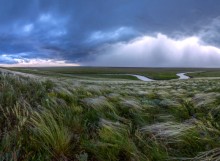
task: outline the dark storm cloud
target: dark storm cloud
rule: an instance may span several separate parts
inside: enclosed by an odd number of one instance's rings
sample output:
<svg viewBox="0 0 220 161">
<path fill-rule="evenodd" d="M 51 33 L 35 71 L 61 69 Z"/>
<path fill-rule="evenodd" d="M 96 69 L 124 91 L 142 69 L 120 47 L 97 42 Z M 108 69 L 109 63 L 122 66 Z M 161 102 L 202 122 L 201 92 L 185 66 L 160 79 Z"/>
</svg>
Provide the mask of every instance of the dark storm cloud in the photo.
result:
<svg viewBox="0 0 220 161">
<path fill-rule="evenodd" d="M 158 33 L 162 33 L 172 38 L 179 38 L 197 35 L 205 42 L 219 47 L 220 37 L 219 33 L 220 25 L 219 21 L 220 11 L 219 9 L 220 1 L 216 0 L 184 0 L 180 1 L 174 0 L 110 0 L 106 1 L 100 0 L 21 0 L 0 0 L 0 55 L 6 54 L 11 58 L 11 63 L 15 57 L 26 59 L 36 58 L 47 59 L 66 60 L 69 62 L 79 63 L 91 58 L 100 47 L 106 44 L 112 44 L 120 42 L 126 42 L 134 38 L 146 35 L 154 36 Z M 4 61 L 5 57 L 3 57 L 0 63 Z M 9 63 L 9 58 L 6 59 Z"/>
</svg>

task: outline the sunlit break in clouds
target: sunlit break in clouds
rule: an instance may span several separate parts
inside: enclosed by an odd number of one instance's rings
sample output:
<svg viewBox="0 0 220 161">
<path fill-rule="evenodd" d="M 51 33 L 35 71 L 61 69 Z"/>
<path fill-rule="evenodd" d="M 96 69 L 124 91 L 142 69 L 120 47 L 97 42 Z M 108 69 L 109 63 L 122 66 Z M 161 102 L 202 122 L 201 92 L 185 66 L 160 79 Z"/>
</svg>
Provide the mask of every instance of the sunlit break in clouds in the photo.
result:
<svg viewBox="0 0 220 161">
<path fill-rule="evenodd" d="M 95 0 L 91 1 L 87 0 L 80 1 L 76 0 L 24 0 L 16 1 L 0 0 L 0 66 L 77 66 L 110 66 L 143 67 L 220 67 L 220 12 L 219 8 L 220 4 L 220 0 L 186 0 L 182 1 L 172 0 L 145 0 L 133 1 L 113 0 L 109 1 Z"/>
</svg>

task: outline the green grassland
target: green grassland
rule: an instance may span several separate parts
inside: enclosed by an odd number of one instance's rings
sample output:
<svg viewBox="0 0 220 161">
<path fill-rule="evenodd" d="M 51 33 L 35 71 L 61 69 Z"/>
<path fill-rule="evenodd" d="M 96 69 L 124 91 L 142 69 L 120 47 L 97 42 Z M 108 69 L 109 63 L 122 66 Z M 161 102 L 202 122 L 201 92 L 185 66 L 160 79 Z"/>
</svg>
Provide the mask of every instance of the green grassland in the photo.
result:
<svg viewBox="0 0 220 161">
<path fill-rule="evenodd" d="M 100 77 L 98 82 L 95 78 L 87 79 L 80 79 L 63 76 L 62 74 L 72 74 L 72 70 L 65 72 L 64 68 L 57 73 L 63 73 L 57 77 L 52 77 L 53 72 L 49 71 L 44 68 L 43 74 L 39 74 L 35 69 L 25 69 L 29 72 L 35 70 L 39 76 L 35 77 L 29 75 L 29 77 L 10 74 L 6 72 L 0 74 L 0 160 L 39 161 L 134 161 L 156 161 L 173 160 L 177 161 L 181 160 L 204 161 L 220 159 L 220 80 L 214 79 L 198 79 L 161 81 L 147 82 L 118 79 L 114 77 L 114 81 L 108 81 L 104 78 Z M 61 68 L 56 69 L 52 68 L 57 72 Z M 47 75 L 46 71 L 51 74 Z"/>
<path fill-rule="evenodd" d="M 158 80 L 162 80 L 177 79 L 176 73 L 183 72 L 201 71 L 201 69 L 181 68 L 144 68 L 114 67 L 44 67 L 40 68 L 10 68 L 17 71 L 27 72 L 30 73 L 47 75 L 52 73 L 52 75 L 58 74 L 66 74 L 71 75 L 69 74 L 85 77 L 91 77 L 112 78 L 133 79 L 137 79 L 135 78 L 130 76 L 122 75 L 125 74 L 136 74 L 146 76 L 152 79 Z M 111 74 L 113 75 L 108 75 Z"/>
<path fill-rule="evenodd" d="M 13 70 L 29 73 L 44 75 L 58 76 L 62 75 L 63 76 L 80 77 L 84 78 L 85 77 L 94 78 L 123 79 L 127 79 L 136 80 L 138 79 L 132 76 L 126 75 L 123 74 L 136 74 L 148 77 L 149 78 L 157 80 L 165 80 L 176 79 L 178 78 L 177 73 L 186 72 L 196 72 L 194 73 L 188 73 L 187 75 L 193 78 L 202 77 L 220 77 L 220 69 L 218 68 L 144 68 L 122 67 L 40 67 L 36 68 L 32 67 L 34 68 L 11 68 L 9 69 Z"/>
<path fill-rule="evenodd" d="M 189 73 L 187 75 L 193 78 L 209 77 L 220 77 L 220 69 L 205 69 L 207 70 L 203 70 L 203 72 Z"/>
</svg>

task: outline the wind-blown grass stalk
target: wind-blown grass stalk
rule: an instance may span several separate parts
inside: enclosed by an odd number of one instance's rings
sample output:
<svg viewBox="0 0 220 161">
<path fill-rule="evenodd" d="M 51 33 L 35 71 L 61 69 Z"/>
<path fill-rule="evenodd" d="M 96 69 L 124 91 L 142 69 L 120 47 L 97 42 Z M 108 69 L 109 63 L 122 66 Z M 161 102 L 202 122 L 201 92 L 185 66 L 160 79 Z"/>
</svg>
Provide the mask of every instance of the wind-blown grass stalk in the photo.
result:
<svg viewBox="0 0 220 161">
<path fill-rule="evenodd" d="M 41 113 L 37 113 L 35 112 L 30 121 L 30 126 L 31 131 L 33 134 L 33 141 L 37 144 L 39 149 L 42 150 L 47 150 L 52 156 L 60 158 L 64 157 L 64 158 L 70 154 L 71 149 L 71 145 L 70 145 L 72 137 L 74 137 L 72 135 L 66 126 L 65 126 L 60 118 L 54 118 L 52 114 L 48 111 L 44 111 Z"/>
</svg>

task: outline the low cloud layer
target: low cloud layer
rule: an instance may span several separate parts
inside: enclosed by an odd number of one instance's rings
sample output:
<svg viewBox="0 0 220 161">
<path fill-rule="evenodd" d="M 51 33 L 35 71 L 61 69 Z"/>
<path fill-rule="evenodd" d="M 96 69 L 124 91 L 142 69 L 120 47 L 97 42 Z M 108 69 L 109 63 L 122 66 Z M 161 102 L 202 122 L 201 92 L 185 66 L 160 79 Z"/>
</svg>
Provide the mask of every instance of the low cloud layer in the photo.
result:
<svg viewBox="0 0 220 161">
<path fill-rule="evenodd" d="M 103 46 L 93 53 L 90 54 L 93 60 L 82 63 L 85 65 L 100 66 L 111 66 L 144 67 L 220 67 L 220 48 L 208 45 L 203 42 L 197 37 L 187 37 L 179 40 L 173 39 L 163 34 L 157 34 L 155 37 L 151 36 L 143 36 L 135 39 L 127 43 L 117 43 Z"/>
</svg>

